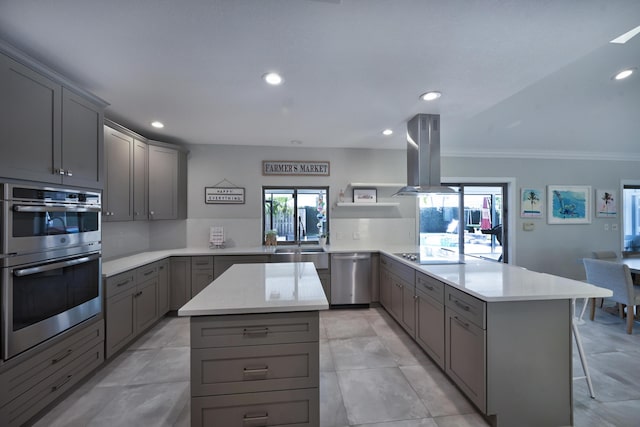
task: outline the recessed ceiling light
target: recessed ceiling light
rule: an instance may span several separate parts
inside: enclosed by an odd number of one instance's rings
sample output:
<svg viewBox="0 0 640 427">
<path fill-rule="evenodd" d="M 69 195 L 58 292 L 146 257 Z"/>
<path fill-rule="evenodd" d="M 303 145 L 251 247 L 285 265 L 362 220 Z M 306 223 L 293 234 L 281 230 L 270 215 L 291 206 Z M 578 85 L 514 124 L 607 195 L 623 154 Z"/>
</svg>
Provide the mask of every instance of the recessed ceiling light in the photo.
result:
<svg viewBox="0 0 640 427">
<path fill-rule="evenodd" d="M 300 140 L 292 140 L 290 141 L 291 145 L 301 145 L 304 143 Z"/>
<path fill-rule="evenodd" d="M 615 80 L 620 80 L 624 79 L 628 77 L 634 73 L 635 68 L 631 68 L 622 71 L 616 74 L 614 77 Z"/>
<path fill-rule="evenodd" d="M 420 98 L 425 101 L 432 101 L 437 99 L 441 97 L 441 92 L 437 91 L 431 91 L 421 95 Z"/>
<path fill-rule="evenodd" d="M 160 129 L 164 128 L 164 124 L 162 122 L 158 121 L 153 121 L 152 123 L 151 121 L 151 126 L 155 127 L 156 128 Z"/>
<path fill-rule="evenodd" d="M 386 136 L 389 136 L 393 134 L 393 131 L 390 129 L 386 129 L 382 131 L 382 134 Z"/>
<path fill-rule="evenodd" d="M 632 38 L 640 33 L 640 26 L 637 27 L 629 31 L 610 41 L 610 43 L 620 44 L 624 44 L 630 40 Z"/>
<path fill-rule="evenodd" d="M 271 85 L 280 85 L 283 81 L 283 79 L 278 73 L 272 72 L 263 75 L 263 80 L 264 78 L 265 82 Z"/>
</svg>

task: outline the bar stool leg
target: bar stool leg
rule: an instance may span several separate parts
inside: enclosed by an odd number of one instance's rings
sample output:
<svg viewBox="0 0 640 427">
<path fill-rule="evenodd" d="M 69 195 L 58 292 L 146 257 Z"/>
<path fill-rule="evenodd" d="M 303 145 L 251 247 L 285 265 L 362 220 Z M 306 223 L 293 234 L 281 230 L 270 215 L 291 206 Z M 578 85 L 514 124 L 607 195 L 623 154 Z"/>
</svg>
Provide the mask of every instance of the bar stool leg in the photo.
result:
<svg viewBox="0 0 640 427">
<path fill-rule="evenodd" d="M 583 347 L 581 338 L 575 321 L 572 321 L 572 327 L 573 333 L 576 343 L 578 349 L 579 355 L 587 383 L 589 391 L 591 398 L 595 399 L 595 395 L 590 375 L 586 358 Z"/>
</svg>

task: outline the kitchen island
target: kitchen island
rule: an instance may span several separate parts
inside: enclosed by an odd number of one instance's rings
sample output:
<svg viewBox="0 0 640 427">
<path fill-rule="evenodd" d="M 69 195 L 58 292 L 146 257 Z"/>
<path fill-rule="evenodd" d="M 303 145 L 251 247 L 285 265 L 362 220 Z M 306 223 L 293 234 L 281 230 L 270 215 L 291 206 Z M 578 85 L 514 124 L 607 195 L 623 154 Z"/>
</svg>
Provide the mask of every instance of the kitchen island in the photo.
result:
<svg viewBox="0 0 640 427">
<path fill-rule="evenodd" d="M 319 311 L 328 309 L 328 303 L 313 263 L 301 263 L 263 264 L 235 264 L 178 310 L 178 316 L 190 316 L 191 329 L 191 426 L 219 426 L 230 427 L 272 425 L 319 426 Z"/>
</svg>

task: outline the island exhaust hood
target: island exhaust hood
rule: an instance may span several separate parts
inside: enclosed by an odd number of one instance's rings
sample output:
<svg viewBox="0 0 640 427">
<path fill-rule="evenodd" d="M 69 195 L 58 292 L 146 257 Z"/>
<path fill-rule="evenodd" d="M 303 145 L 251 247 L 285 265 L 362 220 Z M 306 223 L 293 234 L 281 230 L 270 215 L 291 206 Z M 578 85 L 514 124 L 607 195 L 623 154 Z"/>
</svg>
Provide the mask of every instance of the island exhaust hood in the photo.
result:
<svg viewBox="0 0 640 427">
<path fill-rule="evenodd" d="M 424 193 L 457 193 L 452 188 L 441 185 L 440 176 L 440 116 L 436 114 L 418 114 L 408 121 L 407 126 L 407 186 L 403 187 L 392 196 L 414 196 Z"/>
</svg>

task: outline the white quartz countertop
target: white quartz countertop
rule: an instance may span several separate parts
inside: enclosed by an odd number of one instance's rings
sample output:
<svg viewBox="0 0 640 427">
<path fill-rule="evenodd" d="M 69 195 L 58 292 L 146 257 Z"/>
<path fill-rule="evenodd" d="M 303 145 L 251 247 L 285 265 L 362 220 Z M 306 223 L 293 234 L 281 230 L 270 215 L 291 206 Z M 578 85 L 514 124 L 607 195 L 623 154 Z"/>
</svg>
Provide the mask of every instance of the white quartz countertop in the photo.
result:
<svg viewBox="0 0 640 427">
<path fill-rule="evenodd" d="M 470 257 L 464 257 L 464 264 L 431 265 L 421 265 L 393 254 L 407 252 L 418 252 L 419 248 L 411 245 L 401 246 L 380 245 L 375 247 L 331 245 L 324 248 L 327 253 L 361 252 L 380 252 L 435 278 L 487 302 L 536 300 L 599 297 L 609 297 L 613 292 L 580 281 L 528 270 L 521 267 Z M 102 268 L 103 276 L 108 277 L 172 256 L 225 255 L 247 255 L 270 254 L 274 252 L 273 248 L 267 248 L 259 246 L 218 249 L 198 248 L 183 248 L 141 253 L 103 262 Z"/>
<path fill-rule="evenodd" d="M 304 263 L 277 263 L 235 264 L 178 310 L 178 316 L 198 316 L 282 312 L 327 310 L 329 305 L 313 263 Z"/>
</svg>

